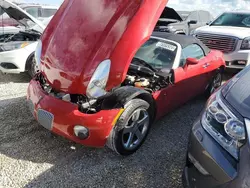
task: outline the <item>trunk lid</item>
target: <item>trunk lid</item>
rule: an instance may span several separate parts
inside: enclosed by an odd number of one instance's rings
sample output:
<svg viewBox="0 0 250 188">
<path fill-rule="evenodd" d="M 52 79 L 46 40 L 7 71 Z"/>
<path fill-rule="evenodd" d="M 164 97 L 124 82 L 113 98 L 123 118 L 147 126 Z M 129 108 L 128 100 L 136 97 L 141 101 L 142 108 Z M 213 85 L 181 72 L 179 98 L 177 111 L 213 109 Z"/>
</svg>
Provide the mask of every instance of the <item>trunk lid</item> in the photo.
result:
<svg viewBox="0 0 250 188">
<path fill-rule="evenodd" d="M 86 94 L 86 88 L 97 66 L 105 59 L 111 59 L 111 65 L 109 79 L 106 88 L 108 90 L 120 84 L 125 78 L 128 68 L 133 57 L 138 49 L 150 36 L 162 12 L 166 5 L 167 0 L 98 0 L 91 1 L 87 0 L 65 0 L 45 30 L 42 39 L 41 71 L 51 85 L 56 90 L 74 94 Z"/>
</svg>

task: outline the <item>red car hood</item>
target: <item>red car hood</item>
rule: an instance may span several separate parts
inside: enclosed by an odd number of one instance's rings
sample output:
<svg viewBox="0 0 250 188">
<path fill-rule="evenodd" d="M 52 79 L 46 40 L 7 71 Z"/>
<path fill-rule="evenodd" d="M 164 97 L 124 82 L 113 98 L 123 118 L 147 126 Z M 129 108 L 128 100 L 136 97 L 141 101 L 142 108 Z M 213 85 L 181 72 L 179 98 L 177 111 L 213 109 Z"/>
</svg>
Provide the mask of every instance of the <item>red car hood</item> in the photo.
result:
<svg viewBox="0 0 250 188">
<path fill-rule="evenodd" d="M 68 93 L 75 94 L 85 94 L 87 86 L 93 74 L 99 63 L 106 59 L 111 59 L 111 64 L 109 79 L 106 88 L 108 90 L 120 84 L 125 78 L 128 68 L 133 57 L 138 49 L 150 36 L 162 12 L 166 5 L 168 0 L 95 0 L 91 1 L 87 0 L 65 0 L 61 7 L 55 15 L 46 29 L 42 37 L 42 43 L 41 70 L 42 72 L 54 89 Z"/>
</svg>

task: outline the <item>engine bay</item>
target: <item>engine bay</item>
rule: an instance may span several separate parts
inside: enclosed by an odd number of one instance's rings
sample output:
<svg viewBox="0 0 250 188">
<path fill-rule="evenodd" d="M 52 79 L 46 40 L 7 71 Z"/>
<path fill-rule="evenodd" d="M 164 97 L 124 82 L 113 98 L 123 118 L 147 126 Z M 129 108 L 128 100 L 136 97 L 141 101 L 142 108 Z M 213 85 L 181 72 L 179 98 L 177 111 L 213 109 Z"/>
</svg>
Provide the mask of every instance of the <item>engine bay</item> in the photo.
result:
<svg viewBox="0 0 250 188">
<path fill-rule="evenodd" d="M 8 33 L 0 35 L 0 43 L 14 42 L 21 41 L 37 41 L 40 37 L 40 33 L 38 33 L 30 31 L 20 31 L 20 32 L 13 34 Z"/>
<path fill-rule="evenodd" d="M 147 67 L 138 64 L 138 60 L 136 60 L 134 59 L 131 64 L 128 71 L 125 81 L 121 84 L 124 86 L 132 86 L 143 89 L 151 93 L 152 93 L 161 89 L 168 86 L 171 82 L 171 73 L 169 73 L 169 74 L 158 71 L 157 72 Z"/>
</svg>

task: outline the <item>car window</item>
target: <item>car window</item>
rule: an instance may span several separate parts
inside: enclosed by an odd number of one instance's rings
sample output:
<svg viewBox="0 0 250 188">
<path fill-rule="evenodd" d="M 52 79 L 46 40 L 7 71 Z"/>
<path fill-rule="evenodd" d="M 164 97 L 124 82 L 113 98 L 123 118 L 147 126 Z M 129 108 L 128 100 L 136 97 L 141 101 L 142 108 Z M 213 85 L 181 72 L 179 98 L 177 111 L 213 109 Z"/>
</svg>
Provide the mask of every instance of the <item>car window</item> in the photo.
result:
<svg viewBox="0 0 250 188">
<path fill-rule="evenodd" d="M 178 46 L 174 43 L 170 41 L 169 42 L 165 41 L 162 41 L 158 39 L 151 38 L 139 49 L 135 56 L 137 58 L 142 60 L 146 62 L 156 69 L 160 69 L 158 70 L 165 69 L 172 69 L 176 57 L 177 49 L 178 51 Z"/>
<path fill-rule="evenodd" d="M 197 11 L 191 13 L 190 14 L 187 19 L 188 21 L 193 20 L 197 20 L 198 22 L 199 18 L 198 20 L 198 15 Z"/>
<path fill-rule="evenodd" d="M 205 24 L 206 23 L 210 22 L 211 21 L 210 14 L 208 12 L 204 11 L 200 11 L 199 14 L 199 15 L 201 22 Z"/>
<path fill-rule="evenodd" d="M 43 9 L 42 10 L 42 17 L 49 17 L 53 16 L 56 12 L 58 10 L 54 9 L 49 9 L 45 8 Z"/>
<path fill-rule="evenodd" d="M 181 55 L 180 60 L 179 67 L 183 67 L 185 65 L 187 57 L 185 55 L 183 51 L 183 49 Z"/>
<path fill-rule="evenodd" d="M 243 27 L 250 27 L 250 14 L 248 13 L 223 13 L 222 15 L 218 17 L 215 21 L 211 23 L 211 25 L 218 26 L 226 26 Z"/>
<path fill-rule="evenodd" d="M 187 58 L 192 57 L 190 58 L 200 59 L 204 57 L 204 52 L 200 46 L 196 44 L 192 44 L 188 46 L 183 49 L 182 52 L 185 56 Z"/>
<path fill-rule="evenodd" d="M 28 7 L 30 8 L 25 8 L 25 11 L 29 13 L 31 15 L 36 18 L 39 17 L 39 8 L 37 7 Z"/>
<path fill-rule="evenodd" d="M 189 11 L 178 11 L 177 13 L 180 15 L 183 20 L 186 20 L 191 12 Z"/>
</svg>

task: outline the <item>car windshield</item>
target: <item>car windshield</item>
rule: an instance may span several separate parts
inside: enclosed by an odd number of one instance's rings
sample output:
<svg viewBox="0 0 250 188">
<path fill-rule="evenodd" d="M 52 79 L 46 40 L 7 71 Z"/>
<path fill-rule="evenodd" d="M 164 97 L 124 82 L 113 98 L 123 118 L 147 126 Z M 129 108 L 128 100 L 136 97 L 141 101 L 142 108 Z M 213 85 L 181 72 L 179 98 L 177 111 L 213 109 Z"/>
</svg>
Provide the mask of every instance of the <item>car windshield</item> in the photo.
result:
<svg viewBox="0 0 250 188">
<path fill-rule="evenodd" d="M 225 26 L 242 27 L 250 27 L 250 12 L 249 14 L 245 13 L 223 13 L 222 15 L 218 17 L 215 21 L 210 24 L 210 25 L 215 26 Z"/>
<path fill-rule="evenodd" d="M 188 17 L 190 13 L 189 11 L 177 11 L 177 12 L 181 17 L 183 20 L 186 20 Z"/>
<path fill-rule="evenodd" d="M 163 41 L 158 39 L 152 38 L 151 38 L 139 49 L 135 56 L 135 57 L 144 61 L 150 65 L 154 68 L 159 70 L 164 69 L 172 69 L 176 57 L 177 49 L 178 51 L 178 47 L 174 42 L 168 41 Z"/>
<path fill-rule="evenodd" d="M 43 32 L 43 30 L 37 23 L 36 25 L 30 28 L 30 29 L 35 30 L 41 33 Z M 42 22 L 43 25 L 46 26 L 48 25 L 53 16 L 52 16 L 48 18 L 45 18 Z"/>
</svg>

